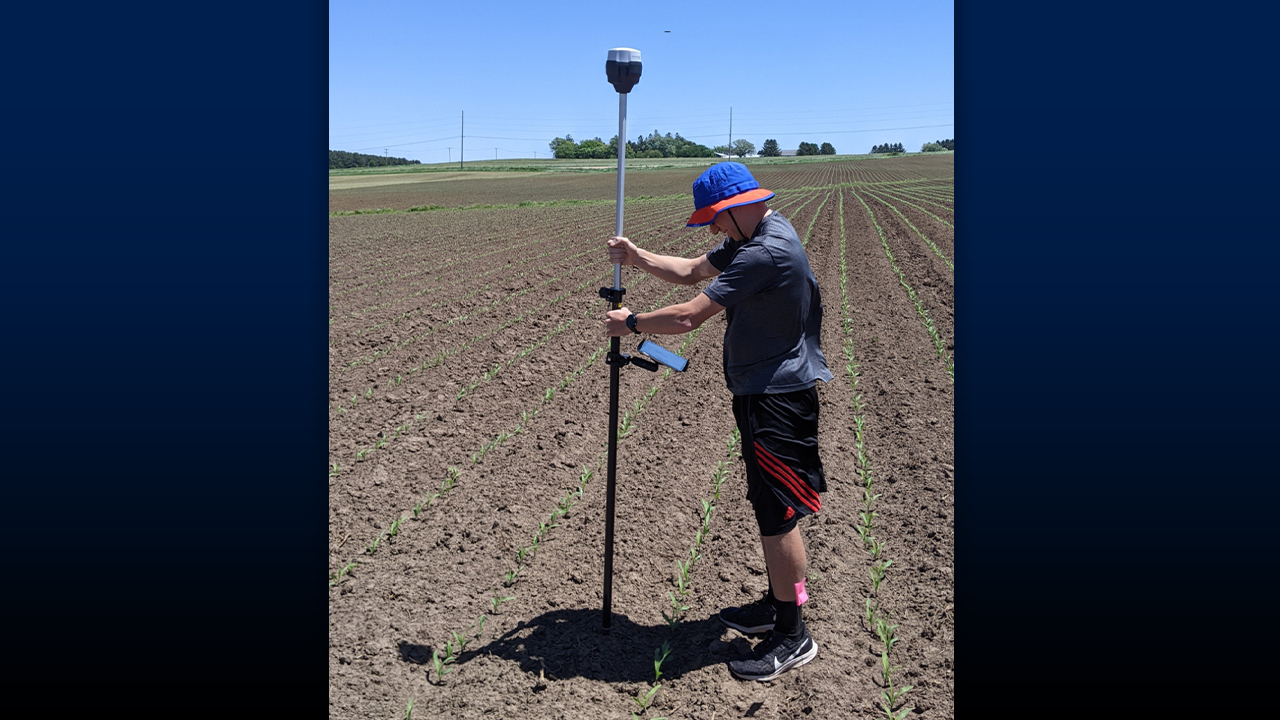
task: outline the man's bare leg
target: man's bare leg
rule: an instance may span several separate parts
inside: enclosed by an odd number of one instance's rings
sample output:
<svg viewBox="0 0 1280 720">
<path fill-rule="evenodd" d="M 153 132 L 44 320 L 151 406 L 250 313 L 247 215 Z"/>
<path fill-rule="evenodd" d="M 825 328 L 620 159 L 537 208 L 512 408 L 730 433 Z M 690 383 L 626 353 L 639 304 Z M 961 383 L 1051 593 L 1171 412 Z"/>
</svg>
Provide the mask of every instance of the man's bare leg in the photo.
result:
<svg viewBox="0 0 1280 720">
<path fill-rule="evenodd" d="M 774 596 L 779 601 L 792 603 L 796 602 L 796 585 L 804 579 L 806 571 L 806 554 L 798 525 L 783 535 L 761 537 L 767 567 Z"/>
</svg>

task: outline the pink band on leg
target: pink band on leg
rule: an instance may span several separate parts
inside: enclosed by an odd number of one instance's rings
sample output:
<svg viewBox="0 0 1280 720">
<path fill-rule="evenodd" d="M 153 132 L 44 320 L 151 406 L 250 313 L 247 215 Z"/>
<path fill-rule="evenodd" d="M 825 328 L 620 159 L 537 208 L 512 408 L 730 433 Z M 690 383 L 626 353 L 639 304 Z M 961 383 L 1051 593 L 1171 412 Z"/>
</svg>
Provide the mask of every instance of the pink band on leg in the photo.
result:
<svg viewBox="0 0 1280 720">
<path fill-rule="evenodd" d="M 805 580 L 803 579 L 794 585 L 796 597 L 796 602 L 797 606 L 804 604 L 808 599 L 808 597 L 805 586 Z"/>
</svg>

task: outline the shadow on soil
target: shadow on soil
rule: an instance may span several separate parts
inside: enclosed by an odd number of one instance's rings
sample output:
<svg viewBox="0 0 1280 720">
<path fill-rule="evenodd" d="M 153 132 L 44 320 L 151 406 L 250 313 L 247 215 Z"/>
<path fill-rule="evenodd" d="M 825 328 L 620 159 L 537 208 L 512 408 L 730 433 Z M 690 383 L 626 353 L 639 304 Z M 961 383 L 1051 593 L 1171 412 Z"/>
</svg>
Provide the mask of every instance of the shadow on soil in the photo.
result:
<svg viewBox="0 0 1280 720">
<path fill-rule="evenodd" d="M 646 683 L 654 681 L 654 656 L 665 640 L 670 642 L 670 655 L 661 667 L 663 679 L 679 677 L 687 672 L 727 661 L 749 651 L 753 643 L 735 632 L 727 629 L 715 617 L 682 622 L 674 631 L 665 624 L 651 626 L 641 625 L 615 613 L 610 630 L 602 630 L 599 609 L 566 609 L 550 612 L 520 623 L 510 631 L 485 645 L 477 646 L 475 639 L 456 661 L 459 666 L 479 655 L 488 655 L 516 662 L 524 672 L 535 674 L 542 672 L 551 680 L 580 677 L 612 682 Z M 398 649 L 403 662 L 432 666 L 432 647 L 400 641 Z"/>
</svg>

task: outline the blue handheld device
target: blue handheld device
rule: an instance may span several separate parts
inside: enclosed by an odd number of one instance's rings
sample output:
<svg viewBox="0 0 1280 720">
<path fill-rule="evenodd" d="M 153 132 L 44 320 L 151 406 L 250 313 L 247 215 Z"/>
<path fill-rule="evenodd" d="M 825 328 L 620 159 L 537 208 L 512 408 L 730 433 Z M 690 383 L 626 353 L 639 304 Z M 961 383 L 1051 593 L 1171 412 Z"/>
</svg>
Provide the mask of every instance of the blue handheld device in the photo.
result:
<svg viewBox="0 0 1280 720">
<path fill-rule="evenodd" d="M 682 372 L 687 368 L 688 360 L 676 354 L 649 340 L 644 340 L 637 349 L 640 353 L 645 354 L 655 361 L 672 369 L 678 372 Z"/>
</svg>

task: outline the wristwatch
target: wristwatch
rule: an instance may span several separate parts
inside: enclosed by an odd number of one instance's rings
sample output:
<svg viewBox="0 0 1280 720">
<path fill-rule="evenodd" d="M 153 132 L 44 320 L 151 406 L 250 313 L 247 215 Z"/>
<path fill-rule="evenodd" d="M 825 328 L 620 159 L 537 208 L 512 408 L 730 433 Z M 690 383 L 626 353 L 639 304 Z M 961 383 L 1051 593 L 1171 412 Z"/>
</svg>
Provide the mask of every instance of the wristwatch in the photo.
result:
<svg viewBox="0 0 1280 720">
<path fill-rule="evenodd" d="M 627 317 L 626 322 L 627 327 L 635 334 L 640 334 L 636 327 L 637 317 L 634 312 Z"/>
</svg>

